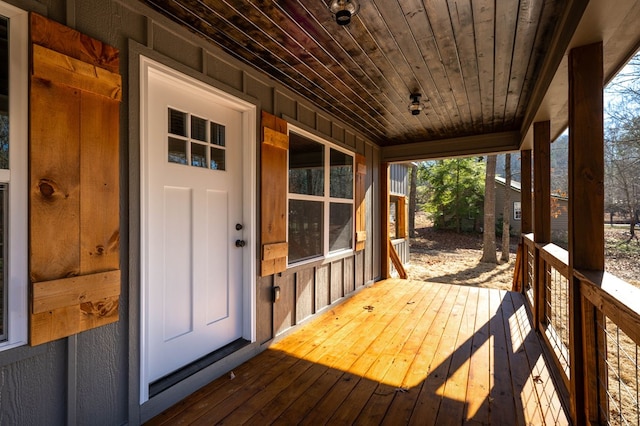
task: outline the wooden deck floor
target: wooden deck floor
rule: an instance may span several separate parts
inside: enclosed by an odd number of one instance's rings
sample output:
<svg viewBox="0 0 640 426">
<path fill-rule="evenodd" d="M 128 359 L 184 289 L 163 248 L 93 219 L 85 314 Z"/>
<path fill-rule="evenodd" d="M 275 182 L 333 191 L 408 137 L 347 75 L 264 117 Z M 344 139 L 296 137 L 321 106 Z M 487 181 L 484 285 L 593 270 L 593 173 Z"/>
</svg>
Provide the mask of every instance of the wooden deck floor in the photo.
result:
<svg viewBox="0 0 640 426">
<path fill-rule="evenodd" d="M 225 375 L 153 419 L 147 424 L 271 424 L 380 424 L 459 425 L 465 423 L 484 425 L 554 425 L 568 422 L 543 357 L 540 343 L 530 325 L 521 294 L 480 288 L 396 280 L 387 280 L 368 288 L 276 343 L 268 350 L 235 369 L 232 375 Z"/>
</svg>

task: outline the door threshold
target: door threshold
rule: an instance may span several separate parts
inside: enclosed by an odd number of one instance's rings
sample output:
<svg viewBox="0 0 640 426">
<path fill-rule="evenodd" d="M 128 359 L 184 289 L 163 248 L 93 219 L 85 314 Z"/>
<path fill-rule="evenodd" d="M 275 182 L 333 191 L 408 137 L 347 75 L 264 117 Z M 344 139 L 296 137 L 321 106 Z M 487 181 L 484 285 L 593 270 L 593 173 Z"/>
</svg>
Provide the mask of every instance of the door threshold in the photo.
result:
<svg viewBox="0 0 640 426">
<path fill-rule="evenodd" d="M 201 370 L 217 362 L 251 343 L 247 339 L 240 338 L 208 354 L 168 375 L 161 378 L 153 382 L 149 386 L 149 398 L 153 397 Z"/>
</svg>

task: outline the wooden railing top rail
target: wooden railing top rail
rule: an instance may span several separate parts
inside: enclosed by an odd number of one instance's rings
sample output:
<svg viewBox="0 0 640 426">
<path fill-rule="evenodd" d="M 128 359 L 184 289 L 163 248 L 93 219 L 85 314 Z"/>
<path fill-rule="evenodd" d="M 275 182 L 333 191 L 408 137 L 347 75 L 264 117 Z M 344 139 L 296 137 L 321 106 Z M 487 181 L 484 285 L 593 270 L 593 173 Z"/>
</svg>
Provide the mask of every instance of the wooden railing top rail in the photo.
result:
<svg viewBox="0 0 640 426">
<path fill-rule="evenodd" d="M 581 280 L 581 293 L 585 297 L 599 310 L 609 318 L 628 336 L 633 340 L 636 345 L 640 345 L 640 289 L 622 280 L 607 272 L 589 271 L 575 271 L 575 275 Z"/>
<path fill-rule="evenodd" d="M 565 277 L 568 278 L 569 274 L 569 264 L 568 266 L 569 259 L 568 252 L 564 249 L 552 243 L 542 245 L 541 250 L 541 257 L 549 264 L 559 272 Z"/>
</svg>

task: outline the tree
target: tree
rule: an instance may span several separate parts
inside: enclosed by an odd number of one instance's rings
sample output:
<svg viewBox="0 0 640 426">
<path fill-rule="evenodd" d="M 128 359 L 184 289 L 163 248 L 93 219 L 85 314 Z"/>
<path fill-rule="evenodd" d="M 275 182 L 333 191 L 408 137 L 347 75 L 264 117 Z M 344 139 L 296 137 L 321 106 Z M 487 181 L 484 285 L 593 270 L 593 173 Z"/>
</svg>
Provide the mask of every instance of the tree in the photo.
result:
<svg viewBox="0 0 640 426">
<path fill-rule="evenodd" d="M 474 157 L 472 158 L 460 158 L 428 162 L 421 165 L 419 172 L 428 183 L 430 187 L 430 195 L 426 210 L 430 213 L 435 226 L 444 229 L 454 229 L 460 233 L 465 227 L 464 222 L 470 217 L 475 217 L 479 215 L 481 206 L 483 187 L 482 183 L 483 175 L 482 164 Z"/>
<path fill-rule="evenodd" d="M 409 235 L 411 238 L 415 238 L 415 219 L 417 199 L 417 171 L 418 169 L 415 163 L 412 163 L 410 170 L 410 180 L 409 203 Z"/>
<path fill-rule="evenodd" d="M 488 263 L 498 263 L 496 252 L 495 217 L 495 181 L 496 159 L 496 155 L 491 155 L 487 157 L 485 178 L 484 214 L 483 250 L 481 262 Z"/>
<path fill-rule="evenodd" d="M 624 211 L 629 221 L 630 236 L 628 242 L 635 237 L 635 229 L 640 209 L 640 59 L 640 54 L 636 54 L 631 60 L 606 88 L 605 93 L 607 97 L 613 99 L 607 106 L 607 115 L 605 135 L 605 176 L 606 182 L 605 191 L 606 207 L 612 217 L 615 212 Z"/>
<path fill-rule="evenodd" d="M 501 261 L 509 263 L 510 241 L 510 228 L 511 206 L 511 154 L 505 154 L 505 181 L 504 196 L 502 232 L 502 244 Z"/>
</svg>

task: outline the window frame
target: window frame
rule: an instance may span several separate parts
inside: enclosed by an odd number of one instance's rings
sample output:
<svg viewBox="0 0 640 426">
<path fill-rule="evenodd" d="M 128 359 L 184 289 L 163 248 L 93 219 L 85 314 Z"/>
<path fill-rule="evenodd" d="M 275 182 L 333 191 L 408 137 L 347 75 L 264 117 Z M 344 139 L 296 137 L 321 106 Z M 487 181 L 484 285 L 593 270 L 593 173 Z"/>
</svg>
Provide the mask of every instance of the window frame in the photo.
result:
<svg viewBox="0 0 640 426">
<path fill-rule="evenodd" d="M 522 213 L 521 202 L 519 201 L 514 201 L 513 204 L 513 219 L 519 221 L 520 221 L 522 217 Z"/>
<path fill-rule="evenodd" d="M 289 193 L 289 171 L 290 143 L 287 155 L 287 185 L 286 189 L 287 199 L 287 217 L 286 221 L 287 241 L 289 241 L 289 200 L 316 201 L 321 201 L 323 205 L 322 240 L 322 253 L 319 255 L 290 262 L 287 252 L 287 268 L 291 268 L 321 260 L 339 257 L 355 252 L 356 240 L 356 217 L 355 213 L 356 205 L 355 196 L 356 188 L 356 153 L 293 125 L 288 125 L 287 132 L 290 142 L 292 133 L 311 140 L 323 146 L 324 192 L 323 196 Z M 329 225 L 330 221 L 330 208 L 332 203 L 351 204 L 351 243 L 349 248 L 329 251 L 330 237 Z M 331 197 L 330 185 L 331 163 L 330 153 L 332 149 L 346 154 L 352 158 L 351 165 L 352 169 L 351 178 L 351 199 Z"/>
<path fill-rule="evenodd" d="M 5 315 L 7 328 L 4 339 L 0 343 L 0 351 L 23 345 L 28 342 L 27 300 L 28 294 L 27 270 L 28 254 L 27 228 L 28 182 L 28 31 L 29 26 L 28 12 L 0 1 L 0 15 L 9 20 L 8 34 L 9 38 L 9 127 L 10 131 L 9 168 L 0 170 L 0 182 L 8 184 L 7 196 L 9 206 L 6 221 L 9 225 L 6 231 L 6 240 L 8 244 L 7 258 L 8 262 L 6 275 L 8 279 L 4 289 L 7 293 Z"/>
</svg>

